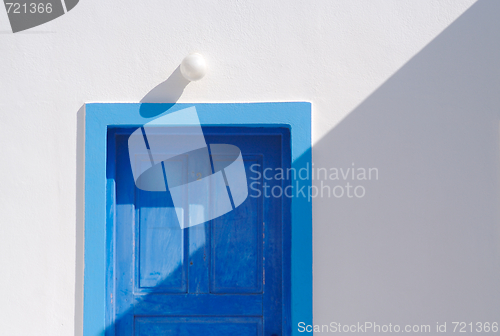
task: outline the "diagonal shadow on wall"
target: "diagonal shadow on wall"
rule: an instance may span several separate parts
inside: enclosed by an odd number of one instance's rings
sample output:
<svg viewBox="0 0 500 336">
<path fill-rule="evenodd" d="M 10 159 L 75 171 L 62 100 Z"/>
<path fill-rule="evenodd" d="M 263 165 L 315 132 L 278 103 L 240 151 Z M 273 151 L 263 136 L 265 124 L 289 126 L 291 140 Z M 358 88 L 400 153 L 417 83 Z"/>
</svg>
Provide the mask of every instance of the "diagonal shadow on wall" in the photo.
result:
<svg viewBox="0 0 500 336">
<path fill-rule="evenodd" d="M 438 322 L 448 322 L 448 329 L 453 328 L 452 321 L 495 321 L 500 314 L 500 238 L 498 205 L 499 195 L 500 150 L 499 146 L 500 80 L 500 1 L 478 1 L 391 77 L 325 136 L 312 147 L 315 168 L 352 168 L 358 174 L 358 168 L 377 168 L 379 179 L 363 180 L 349 177 L 345 180 L 315 180 L 314 184 L 320 191 L 340 185 L 362 186 L 366 193 L 364 197 L 317 197 L 313 202 L 314 234 L 314 320 L 316 324 L 329 324 L 332 320 L 346 324 L 375 320 L 380 324 L 430 324 L 434 333 Z"/>
</svg>

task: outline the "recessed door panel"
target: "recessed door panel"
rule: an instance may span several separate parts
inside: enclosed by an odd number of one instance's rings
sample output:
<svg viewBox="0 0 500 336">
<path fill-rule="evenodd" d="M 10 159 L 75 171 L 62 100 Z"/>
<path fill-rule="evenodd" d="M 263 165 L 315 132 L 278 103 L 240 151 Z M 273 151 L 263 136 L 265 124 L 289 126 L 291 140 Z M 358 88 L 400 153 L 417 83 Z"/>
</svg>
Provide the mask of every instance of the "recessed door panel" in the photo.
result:
<svg viewBox="0 0 500 336">
<path fill-rule="evenodd" d="M 178 336 L 191 336 L 195 335 L 212 336 L 262 336 L 262 318 L 251 317 L 249 318 L 221 318 L 213 317 L 209 318 L 191 317 L 187 318 L 179 317 L 171 318 L 137 318 L 135 323 L 136 327 L 136 336 L 149 336 L 153 335 Z"/>
<path fill-rule="evenodd" d="M 211 293 L 262 293 L 264 272 L 263 261 L 263 232 L 264 224 L 262 218 L 262 198 L 251 195 L 245 202 L 233 211 L 212 221 L 212 249 L 211 268 L 212 274 Z M 255 164 L 254 169 L 261 165 L 262 158 L 256 159 L 246 156 L 245 169 L 247 176 L 253 177 L 250 167 Z"/>
</svg>

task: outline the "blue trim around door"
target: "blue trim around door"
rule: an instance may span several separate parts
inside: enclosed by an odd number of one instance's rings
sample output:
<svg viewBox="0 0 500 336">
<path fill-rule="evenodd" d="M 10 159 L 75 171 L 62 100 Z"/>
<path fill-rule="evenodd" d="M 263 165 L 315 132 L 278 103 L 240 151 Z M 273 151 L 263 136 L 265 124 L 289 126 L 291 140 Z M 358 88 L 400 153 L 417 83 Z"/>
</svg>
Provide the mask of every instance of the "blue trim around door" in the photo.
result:
<svg viewBox="0 0 500 336">
<path fill-rule="evenodd" d="M 292 168 L 298 172 L 303 168 L 311 171 L 311 104 L 306 102 L 291 102 L 287 103 L 251 103 L 169 104 L 103 103 L 85 104 L 85 262 L 84 285 L 84 336 L 104 335 L 106 327 L 106 300 L 107 264 L 109 241 L 113 237 L 106 237 L 106 225 L 113 216 L 112 202 L 109 201 L 110 180 L 106 177 L 107 143 L 107 132 L 109 127 L 139 127 L 156 117 L 189 107 L 195 106 L 202 126 L 275 127 L 286 127 L 290 129 L 291 137 L 291 152 Z M 297 327 L 298 323 L 312 324 L 312 204 L 307 197 L 308 189 L 311 185 L 311 175 L 307 179 L 291 180 L 292 185 L 299 190 L 304 190 L 305 197 L 298 193 L 293 193 L 291 208 L 291 317 L 292 335 L 299 335 Z"/>
</svg>

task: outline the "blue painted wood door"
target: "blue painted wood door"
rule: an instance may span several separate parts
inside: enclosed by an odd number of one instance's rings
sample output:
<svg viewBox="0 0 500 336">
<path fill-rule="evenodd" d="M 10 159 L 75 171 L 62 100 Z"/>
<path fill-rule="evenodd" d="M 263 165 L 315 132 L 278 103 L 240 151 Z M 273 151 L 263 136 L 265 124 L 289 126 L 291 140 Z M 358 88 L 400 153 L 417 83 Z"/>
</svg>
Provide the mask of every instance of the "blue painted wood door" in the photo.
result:
<svg viewBox="0 0 500 336">
<path fill-rule="evenodd" d="M 289 168 L 289 133 L 286 129 L 205 127 L 204 132 L 207 144 L 231 144 L 239 147 L 242 153 L 249 186 L 249 195 L 245 202 L 234 210 L 209 222 L 180 230 L 169 193 L 144 191 L 135 187 L 128 154 L 127 141 L 132 130 L 117 129 L 109 133 L 108 173 L 114 175 L 114 206 L 115 220 L 109 246 L 112 262 L 109 266 L 108 287 L 110 298 L 108 303 L 109 327 L 106 334 L 124 336 L 139 335 L 144 336 L 163 335 L 266 336 L 287 334 L 289 297 L 287 289 L 288 274 L 286 258 L 289 245 L 286 235 L 288 224 L 287 200 L 277 197 L 266 197 L 273 186 L 284 187 L 285 181 L 264 178 L 263 169 Z M 177 163 L 190 174 L 198 174 L 196 163 L 186 154 Z M 137 164 L 148 157 L 132 159 Z M 222 156 L 213 160 L 225 160 Z"/>
</svg>

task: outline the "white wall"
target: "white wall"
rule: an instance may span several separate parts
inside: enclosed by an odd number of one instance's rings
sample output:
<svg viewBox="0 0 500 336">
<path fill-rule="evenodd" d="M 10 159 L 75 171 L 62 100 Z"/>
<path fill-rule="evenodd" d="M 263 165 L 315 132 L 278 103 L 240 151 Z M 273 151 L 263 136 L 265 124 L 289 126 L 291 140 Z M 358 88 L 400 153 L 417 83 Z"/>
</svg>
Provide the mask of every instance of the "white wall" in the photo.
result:
<svg viewBox="0 0 500 336">
<path fill-rule="evenodd" d="M 24 33 L 10 34 L 6 13 L 0 9 L 0 145 L 2 156 L 0 167 L 0 335 L 71 335 L 81 330 L 81 239 L 81 211 L 77 206 L 81 200 L 82 144 L 77 142 L 77 133 L 82 132 L 81 107 L 86 102 L 170 101 L 179 98 L 179 102 L 307 101 L 313 102 L 313 159 L 316 167 L 378 167 L 380 180 L 365 182 L 366 196 L 361 199 L 315 198 L 314 203 L 314 323 L 370 321 L 397 324 L 432 324 L 445 321 L 488 322 L 500 317 L 499 144 L 500 94 L 499 2 L 466 0 L 416 1 L 203 1 L 107 1 L 83 0 L 65 16 Z M 195 50 L 206 55 L 211 71 L 202 81 L 187 85 L 182 93 L 175 80 L 162 84 L 174 71 L 184 56 Z"/>
</svg>

